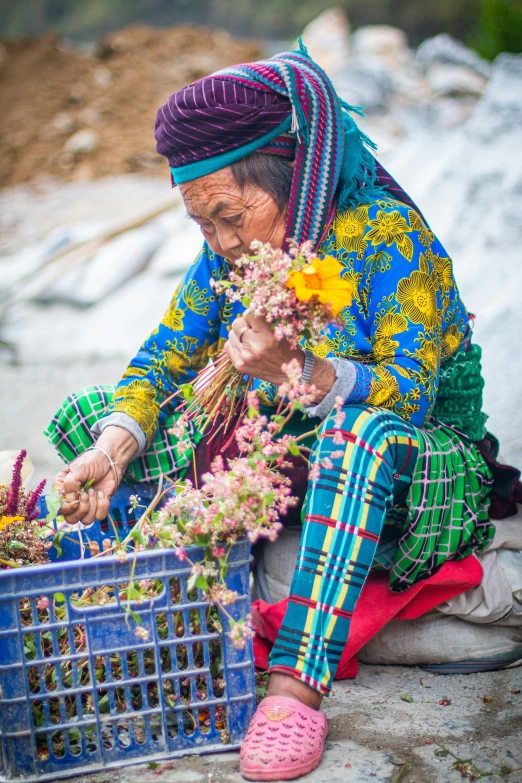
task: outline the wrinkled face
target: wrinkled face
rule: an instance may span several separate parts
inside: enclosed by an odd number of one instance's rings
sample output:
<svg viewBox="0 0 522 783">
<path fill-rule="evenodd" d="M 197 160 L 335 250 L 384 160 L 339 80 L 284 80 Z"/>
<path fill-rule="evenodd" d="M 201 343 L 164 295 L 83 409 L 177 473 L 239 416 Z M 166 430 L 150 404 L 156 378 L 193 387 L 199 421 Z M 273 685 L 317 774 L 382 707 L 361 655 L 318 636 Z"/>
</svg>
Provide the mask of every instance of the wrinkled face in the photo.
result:
<svg viewBox="0 0 522 783">
<path fill-rule="evenodd" d="M 286 214 L 281 212 L 273 198 L 259 187 L 246 185 L 242 191 L 232 174 L 232 170 L 228 167 L 219 171 L 180 185 L 180 191 L 189 216 L 198 223 L 206 240 L 213 251 L 232 261 L 236 260 L 243 254 L 249 252 L 252 241 L 256 239 L 280 249 L 284 236 Z"/>
</svg>

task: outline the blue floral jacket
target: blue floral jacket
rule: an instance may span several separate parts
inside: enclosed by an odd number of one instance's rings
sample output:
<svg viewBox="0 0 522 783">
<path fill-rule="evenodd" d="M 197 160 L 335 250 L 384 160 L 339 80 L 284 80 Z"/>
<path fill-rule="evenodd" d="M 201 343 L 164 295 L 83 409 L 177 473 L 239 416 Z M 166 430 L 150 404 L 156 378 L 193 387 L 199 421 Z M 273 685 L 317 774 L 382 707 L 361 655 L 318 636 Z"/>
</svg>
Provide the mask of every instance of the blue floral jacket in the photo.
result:
<svg viewBox="0 0 522 783">
<path fill-rule="evenodd" d="M 334 255 L 345 268 L 341 274 L 350 280 L 355 294 L 352 304 L 341 313 L 338 324 L 327 328 L 321 343 L 312 349 L 320 357 L 335 356 L 352 360 L 356 368 L 356 382 L 347 402 L 370 404 L 391 410 L 420 427 L 436 401 L 440 365 L 458 350 L 467 332 L 469 316 L 460 298 L 453 274 L 452 263 L 441 244 L 416 211 L 391 198 L 373 202 L 353 210 L 338 211 L 318 251 L 318 256 Z M 228 263 L 205 244 L 178 288 L 160 324 L 145 341 L 123 376 L 105 413 L 124 412 L 136 421 L 150 443 L 169 406 L 160 410 L 160 404 L 180 383 L 187 382 L 221 350 L 233 321 L 244 309 L 240 303 L 231 306 L 222 295 L 216 297 L 209 283 L 227 275 Z M 275 399 L 276 389 L 269 382 L 257 380 L 255 384 L 263 402 L 268 405 Z"/>
</svg>

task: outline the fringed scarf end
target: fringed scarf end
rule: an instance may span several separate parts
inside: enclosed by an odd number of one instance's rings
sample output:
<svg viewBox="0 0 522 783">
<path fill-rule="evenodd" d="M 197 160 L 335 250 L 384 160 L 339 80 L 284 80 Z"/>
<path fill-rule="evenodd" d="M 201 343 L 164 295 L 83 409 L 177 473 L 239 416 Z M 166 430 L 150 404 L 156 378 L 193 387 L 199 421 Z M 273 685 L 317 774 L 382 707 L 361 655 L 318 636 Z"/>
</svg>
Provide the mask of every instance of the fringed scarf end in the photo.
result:
<svg viewBox="0 0 522 783">
<path fill-rule="evenodd" d="M 376 160 L 372 154 L 368 149 L 364 149 L 360 160 L 354 172 L 353 176 L 349 181 L 343 180 L 340 181 L 338 193 L 338 208 L 342 210 L 354 209 L 361 205 L 383 198 L 390 198 L 391 194 L 382 186 L 376 184 L 378 179 L 376 169 Z"/>
<path fill-rule="evenodd" d="M 299 47 L 298 50 L 293 50 L 296 51 L 302 55 L 310 58 L 310 56 L 308 52 L 308 50 L 303 41 L 301 36 L 298 36 L 297 42 Z"/>
</svg>

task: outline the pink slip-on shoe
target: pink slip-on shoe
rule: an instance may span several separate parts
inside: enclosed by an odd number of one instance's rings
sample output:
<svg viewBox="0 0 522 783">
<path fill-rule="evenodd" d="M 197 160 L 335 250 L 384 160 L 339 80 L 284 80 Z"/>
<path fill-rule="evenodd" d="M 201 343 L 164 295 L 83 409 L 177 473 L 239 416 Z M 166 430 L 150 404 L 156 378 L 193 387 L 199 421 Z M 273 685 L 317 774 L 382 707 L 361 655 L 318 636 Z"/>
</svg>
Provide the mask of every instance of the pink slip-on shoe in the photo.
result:
<svg viewBox="0 0 522 783">
<path fill-rule="evenodd" d="M 322 757 L 327 731 L 327 721 L 324 713 L 313 709 L 292 698 L 284 697 L 267 697 L 262 701 L 253 717 L 240 752 L 240 773 L 248 780 L 263 781 L 292 779 L 308 773 L 318 766 Z"/>
</svg>

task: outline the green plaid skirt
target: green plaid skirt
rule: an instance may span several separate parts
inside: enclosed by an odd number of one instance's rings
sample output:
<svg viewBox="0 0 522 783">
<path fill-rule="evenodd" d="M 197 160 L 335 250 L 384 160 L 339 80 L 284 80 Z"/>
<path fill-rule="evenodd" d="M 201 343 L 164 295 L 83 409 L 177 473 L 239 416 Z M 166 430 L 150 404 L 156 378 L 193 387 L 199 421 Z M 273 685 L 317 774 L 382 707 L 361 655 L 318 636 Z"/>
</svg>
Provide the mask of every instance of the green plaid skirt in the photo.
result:
<svg viewBox="0 0 522 783">
<path fill-rule="evenodd" d="M 63 403 L 55 415 L 44 433 L 66 463 L 70 462 L 93 445 L 95 439 L 90 430 L 104 413 L 113 396 L 115 387 L 107 385 L 100 385 L 83 388 L 69 396 Z M 155 437 L 143 455 L 130 462 L 124 476 L 124 481 L 150 483 L 158 480 L 162 474 L 174 479 L 182 477 L 191 460 L 192 450 L 180 454 L 177 450 L 178 439 L 169 431 L 174 425 L 177 415 L 169 415 L 162 427 L 158 427 Z M 201 437 L 198 432 L 188 433 L 193 444 L 197 445 Z"/>
<path fill-rule="evenodd" d="M 403 534 L 398 542 L 391 566 L 390 587 L 394 592 L 399 592 L 435 573 L 447 559 L 462 559 L 475 552 L 480 552 L 487 548 L 494 535 L 495 529 L 489 518 L 489 510 L 493 476 L 489 467 L 475 444 L 486 436 L 486 416 L 482 411 L 482 394 L 484 383 L 481 371 L 481 347 L 471 344 L 467 350 L 461 350 L 442 365 L 436 403 L 432 415 L 421 428 L 416 429 L 419 449 L 407 500 L 408 518 Z"/>
</svg>

